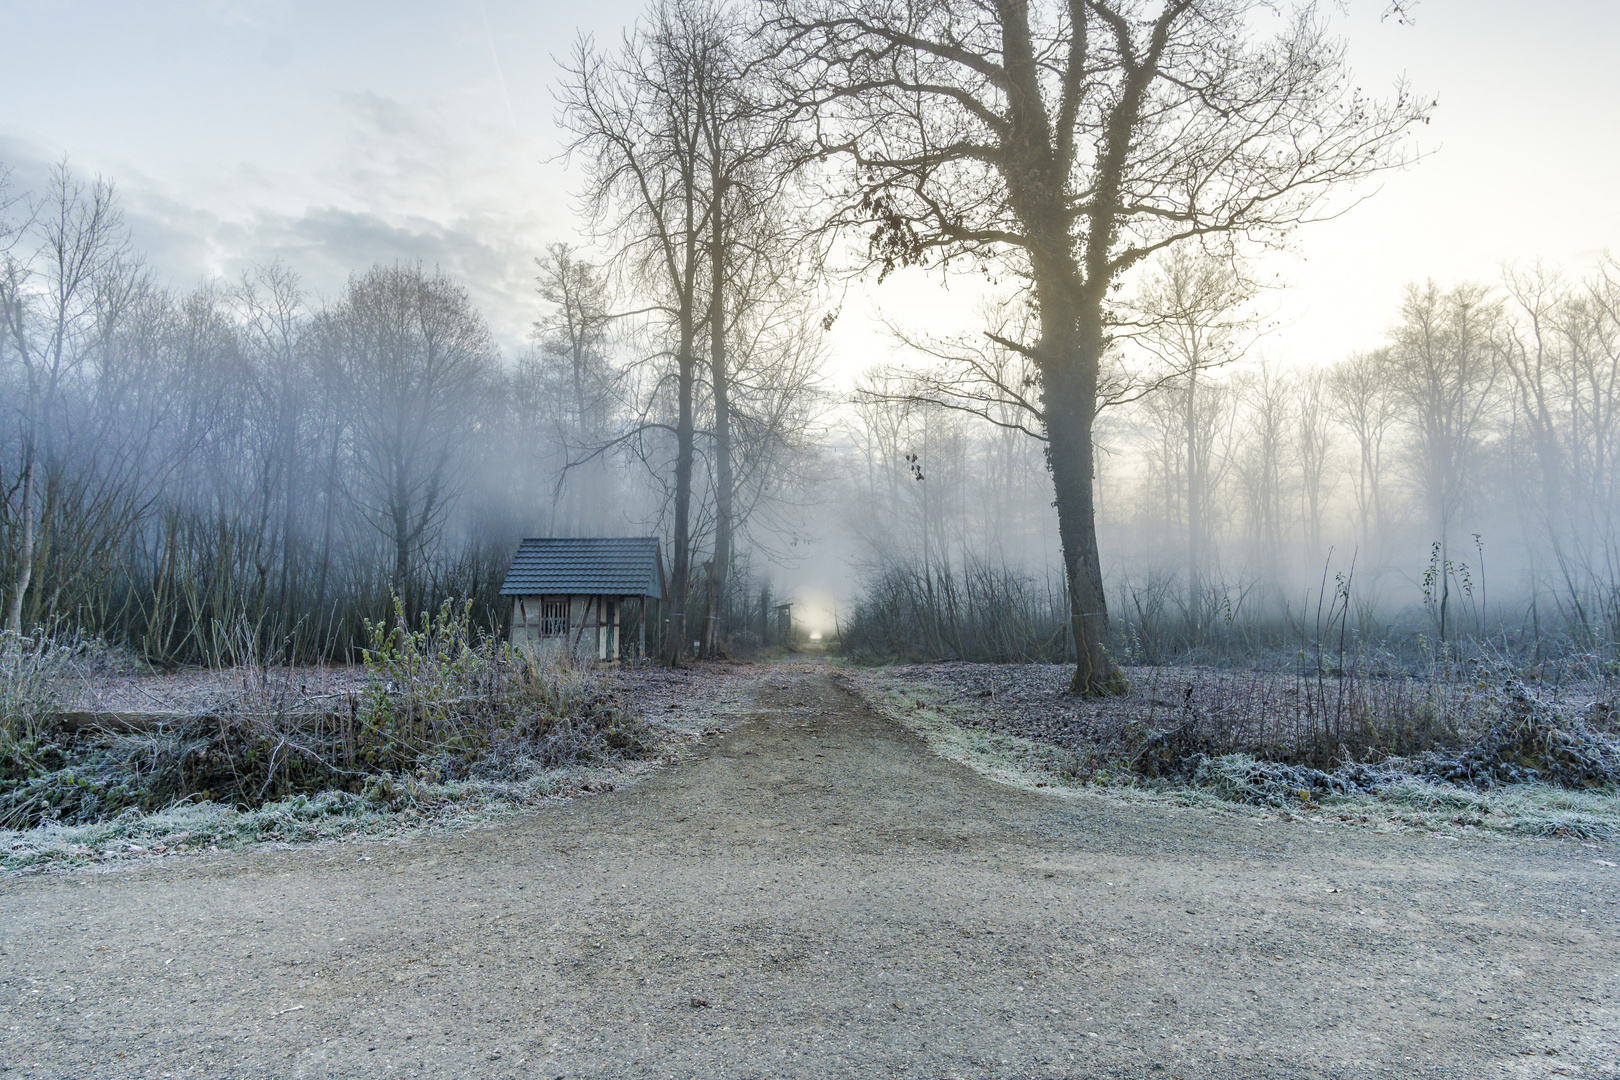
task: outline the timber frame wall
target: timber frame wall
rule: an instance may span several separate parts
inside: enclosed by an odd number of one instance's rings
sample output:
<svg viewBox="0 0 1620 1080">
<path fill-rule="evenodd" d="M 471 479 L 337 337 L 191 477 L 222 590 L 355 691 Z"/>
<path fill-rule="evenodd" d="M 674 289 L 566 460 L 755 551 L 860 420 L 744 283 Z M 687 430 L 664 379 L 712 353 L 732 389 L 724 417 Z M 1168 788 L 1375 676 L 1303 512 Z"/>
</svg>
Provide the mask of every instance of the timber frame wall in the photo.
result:
<svg viewBox="0 0 1620 1080">
<path fill-rule="evenodd" d="M 520 595 L 513 598 L 511 642 L 514 646 L 567 653 L 582 661 L 617 663 L 625 657 L 621 623 L 621 613 L 624 601 L 637 598 L 614 595 L 571 594 L 567 595 Z M 548 608 L 554 605 L 566 605 L 566 619 L 559 624 Z"/>
</svg>

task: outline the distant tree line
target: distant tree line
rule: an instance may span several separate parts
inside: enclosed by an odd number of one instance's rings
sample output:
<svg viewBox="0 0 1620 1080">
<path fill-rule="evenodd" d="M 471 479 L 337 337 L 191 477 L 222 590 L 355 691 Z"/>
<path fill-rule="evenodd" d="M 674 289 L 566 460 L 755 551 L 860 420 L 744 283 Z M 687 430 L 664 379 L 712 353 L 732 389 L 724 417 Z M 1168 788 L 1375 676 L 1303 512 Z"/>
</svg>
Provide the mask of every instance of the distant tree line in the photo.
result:
<svg viewBox="0 0 1620 1080">
<path fill-rule="evenodd" d="M 1346 571 L 1353 551 L 1364 604 L 1386 606 L 1398 591 L 1422 599 L 1437 640 L 1483 628 L 1488 552 L 1496 553 L 1497 618 L 1522 623 L 1534 639 L 1553 629 L 1582 644 L 1613 643 L 1620 634 L 1620 494 L 1611 462 L 1620 423 L 1620 268 L 1607 256 L 1577 281 L 1544 270 L 1508 268 L 1499 284 L 1409 284 L 1381 348 L 1324 363 L 1301 357 L 1288 368 L 1252 359 L 1214 372 L 1179 374 L 1120 423 L 1117 436 L 1142 454 L 1134 516 L 1139 545 L 1164 558 L 1168 546 L 1148 538 L 1180 537 L 1185 551 L 1182 607 L 1194 632 L 1209 627 L 1236 593 L 1303 578 L 1336 547 Z"/>
<path fill-rule="evenodd" d="M 471 599 L 482 622 L 498 629 L 508 614 L 495 595 L 516 538 L 531 533 L 648 532 L 664 527 L 667 394 L 655 361 L 640 361 L 636 328 L 615 329 L 603 273 L 567 245 L 555 245 L 536 263 L 542 314 L 527 353 L 506 364 L 486 322 L 457 281 L 416 264 L 379 265 L 353 275 L 337 298 L 315 305 L 292 270 L 279 262 L 180 294 L 158 283 L 133 248 L 110 181 L 80 178 L 63 164 L 42 191 L 10 194 L 0 296 L 0 579 L 7 631 L 66 626 L 125 642 L 159 663 L 227 658 L 245 624 L 272 655 L 341 656 L 362 637 L 362 621 L 387 617 L 396 598 L 411 617 L 446 598 Z M 733 483 L 744 520 L 770 497 L 806 423 L 814 356 L 808 356 L 787 402 L 775 386 L 735 393 L 736 428 L 752 462 Z M 738 619 L 753 619 L 752 604 L 737 594 Z"/>
<path fill-rule="evenodd" d="M 1431 643 L 1501 632 L 1535 653 L 1557 641 L 1603 651 L 1620 639 L 1620 491 L 1612 461 L 1620 431 L 1620 266 L 1608 255 L 1576 280 L 1541 268 L 1508 268 L 1498 284 L 1410 284 L 1379 348 L 1334 360 L 1266 358 L 1255 289 L 1232 263 L 1177 250 L 1156 261 L 1122 309 L 1115 347 L 1106 365 L 1115 395 L 1099 416 L 1101 536 L 1124 626 L 1156 656 L 1196 653 L 1240 625 L 1305 614 L 1311 603 L 1342 604 L 1361 636 L 1421 632 Z M 937 363 L 868 373 L 851 417 L 850 521 L 876 592 L 930 612 L 944 571 L 965 602 L 1017 611 L 1036 636 L 1018 647 L 1051 658 L 1050 553 L 1043 548 L 1050 512 L 1041 496 L 1042 445 L 1017 354 L 984 338 L 918 343 Z"/>
</svg>

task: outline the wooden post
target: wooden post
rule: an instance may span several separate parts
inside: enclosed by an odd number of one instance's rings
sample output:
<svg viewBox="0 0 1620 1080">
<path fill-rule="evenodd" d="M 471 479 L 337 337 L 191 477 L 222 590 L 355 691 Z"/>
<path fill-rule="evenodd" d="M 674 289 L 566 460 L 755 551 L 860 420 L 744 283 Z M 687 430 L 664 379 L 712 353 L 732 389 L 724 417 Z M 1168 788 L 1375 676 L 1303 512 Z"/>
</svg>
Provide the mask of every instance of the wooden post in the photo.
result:
<svg viewBox="0 0 1620 1080">
<path fill-rule="evenodd" d="M 616 665 L 620 663 L 622 657 L 621 626 L 623 597 L 614 598 L 610 606 L 611 618 L 609 630 L 609 661 Z"/>
<path fill-rule="evenodd" d="M 582 639 L 586 616 L 591 598 L 587 595 L 582 595 L 582 603 L 578 627 L 574 631 L 571 643 L 569 647 L 570 660 L 577 658 L 578 647 Z M 571 619 L 572 611 L 572 594 L 568 600 L 568 607 Z"/>
</svg>

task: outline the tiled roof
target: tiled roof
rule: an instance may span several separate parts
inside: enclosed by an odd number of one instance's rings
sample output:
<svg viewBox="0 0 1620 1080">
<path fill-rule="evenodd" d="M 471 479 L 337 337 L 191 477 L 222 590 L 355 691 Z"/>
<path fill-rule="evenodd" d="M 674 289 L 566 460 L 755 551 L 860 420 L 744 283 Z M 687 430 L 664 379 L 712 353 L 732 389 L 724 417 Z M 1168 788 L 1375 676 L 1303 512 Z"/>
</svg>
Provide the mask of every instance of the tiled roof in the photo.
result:
<svg viewBox="0 0 1620 1080">
<path fill-rule="evenodd" d="M 581 594 L 658 597 L 662 595 L 662 574 L 658 538 L 652 537 L 548 538 L 522 539 L 500 591 L 500 595 Z"/>
</svg>

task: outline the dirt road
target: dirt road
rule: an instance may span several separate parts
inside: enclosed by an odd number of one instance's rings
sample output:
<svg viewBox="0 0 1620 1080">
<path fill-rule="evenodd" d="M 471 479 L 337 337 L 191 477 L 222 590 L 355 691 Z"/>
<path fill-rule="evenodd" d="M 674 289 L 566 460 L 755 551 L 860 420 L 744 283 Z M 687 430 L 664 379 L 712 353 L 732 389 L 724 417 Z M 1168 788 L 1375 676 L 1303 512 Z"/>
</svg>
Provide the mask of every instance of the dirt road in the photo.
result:
<svg viewBox="0 0 1620 1080">
<path fill-rule="evenodd" d="M 1620 1077 L 1620 856 L 1613 845 L 1459 841 L 1038 794 L 998 786 L 938 758 L 852 695 L 830 670 L 758 668 L 755 715 L 687 762 L 619 792 L 575 800 L 486 828 L 379 841 L 160 860 L 127 869 L 0 880 L 0 1061 L 15 1075 L 94 1077 L 1255 1077 Z"/>
</svg>

